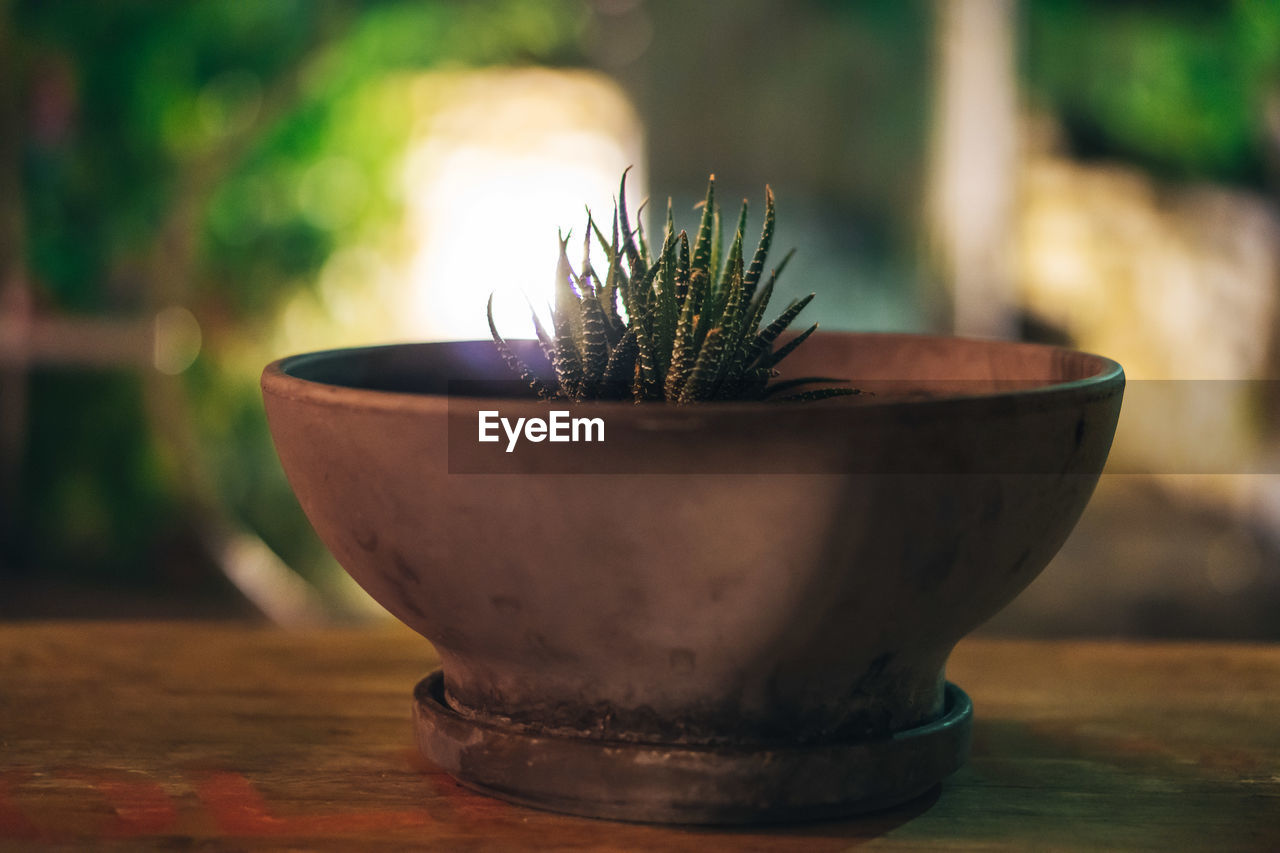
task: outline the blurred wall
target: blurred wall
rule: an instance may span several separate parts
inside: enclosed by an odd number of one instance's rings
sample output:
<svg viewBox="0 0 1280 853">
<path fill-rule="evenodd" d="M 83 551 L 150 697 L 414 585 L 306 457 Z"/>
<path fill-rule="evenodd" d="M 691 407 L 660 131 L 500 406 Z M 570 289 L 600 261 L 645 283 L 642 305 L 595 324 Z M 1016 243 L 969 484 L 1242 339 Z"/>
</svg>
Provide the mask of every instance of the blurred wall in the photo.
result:
<svg viewBox="0 0 1280 853">
<path fill-rule="evenodd" d="M 757 221 L 765 182 L 778 192 L 778 246 L 799 248 L 779 297 L 818 291 L 811 315 L 829 329 L 949 329 L 955 282 L 926 239 L 925 198 L 936 181 L 943 18 L 930 0 L 744 0 L 686 3 L 669 0 L 298 0 L 84 3 L 0 1 L 0 517 L 0 615 L 252 612 L 229 578 L 228 555 L 247 554 L 267 579 L 305 578 L 302 613 L 358 610 L 347 583 L 311 533 L 284 481 L 263 424 L 255 379 L 263 363 L 289 348 L 384 340 L 400 314 L 398 260 L 416 251 L 404 161 L 431 110 L 408 107 L 436 75 L 524 67 L 597 71 L 638 119 L 640 166 L 655 201 L 672 196 L 678 220 L 688 221 L 712 171 L 725 198 L 750 198 Z M 1137 367 L 1217 363 L 1240 366 L 1239 378 L 1274 378 L 1277 165 L 1280 161 L 1280 5 L 1263 0 L 1154 4 L 1137 0 L 1026 0 L 1011 4 L 1013 144 L 1011 332 L 1115 352 Z M 999 624 L 1012 631 L 1275 636 L 1271 609 L 1280 598 L 1280 499 L 1275 477 L 1149 478 L 1105 483 L 1063 556 Z M 1227 429 L 1250 455 L 1273 453 L 1275 429 L 1263 406 Z"/>
</svg>

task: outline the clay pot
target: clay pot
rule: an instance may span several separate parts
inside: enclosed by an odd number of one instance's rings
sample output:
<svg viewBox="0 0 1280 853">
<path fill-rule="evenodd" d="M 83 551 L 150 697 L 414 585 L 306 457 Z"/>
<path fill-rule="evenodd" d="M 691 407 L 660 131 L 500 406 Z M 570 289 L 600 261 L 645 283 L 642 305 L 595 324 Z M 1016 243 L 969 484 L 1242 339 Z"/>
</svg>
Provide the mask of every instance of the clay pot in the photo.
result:
<svg viewBox="0 0 1280 853">
<path fill-rule="evenodd" d="M 391 613 L 432 641 L 444 673 L 420 684 L 414 705 L 426 753 L 466 784 L 516 801 L 577 813 L 639 820 L 731 822 L 832 816 L 881 807 L 921 794 L 959 766 L 968 748 L 969 703 L 943 676 L 954 643 L 1005 605 L 1041 571 L 1069 533 L 1089 499 L 1110 447 L 1125 382 L 1119 364 L 1097 356 L 1037 345 L 919 336 L 822 333 L 787 359 L 787 375 L 839 375 L 874 393 L 813 404 L 591 404 L 571 407 L 518 398 L 448 395 L 449 381 L 508 377 L 490 342 L 435 343 L 333 351 L 286 358 L 266 367 L 262 383 L 272 435 L 290 482 L 317 532 L 348 572 Z M 551 407 L 604 418 L 605 442 L 594 444 L 479 443 L 479 411 L 498 410 L 503 417 L 545 417 Z"/>
</svg>

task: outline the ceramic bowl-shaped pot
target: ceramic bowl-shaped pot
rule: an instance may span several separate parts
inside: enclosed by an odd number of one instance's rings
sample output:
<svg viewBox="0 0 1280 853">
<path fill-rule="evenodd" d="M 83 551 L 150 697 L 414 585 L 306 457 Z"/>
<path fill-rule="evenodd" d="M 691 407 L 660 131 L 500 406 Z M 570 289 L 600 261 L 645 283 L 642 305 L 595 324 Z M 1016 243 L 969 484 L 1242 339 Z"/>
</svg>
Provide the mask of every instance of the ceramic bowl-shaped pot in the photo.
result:
<svg viewBox="0 0 1280 853">
<path fill-rule="evenodd" d="M 824 333 L 813 337 L 786 362 L 787 374 L 847 377 L 869 394 L 817 403 L 552 405 L 520 396 L 486 397 L 498 385 L 449 383 L 509 377 L 490 342 L 439 343 L 331 351 L 287 358 L 266 367 L 262 382 L 272 435 L 290 482 L 317 532 L 348 572 L 386 609 L 430 640 L 441 656 L 443 673 L 423 682 L 416 695 L 419 735 L 427 753 L 466 784 L 518 801 L 579 813 L 647 820 L 723 822 L 835 815 L 878 807 L 924 792 L 957 766 L 967 749 L 968 701 L 944 680 L 945 662 L 955 642 L 1006 604 L 1044 568 L 1082 514 L 1107 456 L 1120 409 L 1124 373 L 1106 358 L 1045 346 L 922 336 Z M 494 410 L 503 418 L 546 418 L 551 408 L 603 419 L 603 442 L 535 442 L 479 442 L 479 413 Z"/>
</svg>

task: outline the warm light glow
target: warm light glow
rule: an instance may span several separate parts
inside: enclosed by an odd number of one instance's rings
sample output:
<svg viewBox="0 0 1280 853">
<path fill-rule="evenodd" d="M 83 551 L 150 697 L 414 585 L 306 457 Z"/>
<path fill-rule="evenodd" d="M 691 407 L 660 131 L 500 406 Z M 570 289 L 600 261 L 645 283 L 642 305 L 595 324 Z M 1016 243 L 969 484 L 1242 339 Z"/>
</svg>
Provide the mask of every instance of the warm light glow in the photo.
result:
<svg viewBox="0 0 1280 853">
<path fill-rule="evenodd" d="M 543 310 L 551 299 L 557 251 L 557 229 L 572 230 L 571 257 L 576 268 L 581 257 L 586 203 L 607 231 L 619 177 L 626 166 L 634 166 L 627 184 L 633 209 L 645 196 L 641 126 L 624 93 L 600 74 L 537 69 L 429 76 L 421 81 L 423 97 L 435 103 L 410 151 L 404 172 L 408 236 L 418 244 L 407 271 L 411 287 L 405 306 L 405 321 L 413 325 L 409 337 L 439 340 L 489 337 L 484 308 L 491 292 L 495 294 L 495 318 L 505 335 L 531 337 L 528 300 Z M 592 257 L 602 267 L 600 253 Z"/>
</svg>

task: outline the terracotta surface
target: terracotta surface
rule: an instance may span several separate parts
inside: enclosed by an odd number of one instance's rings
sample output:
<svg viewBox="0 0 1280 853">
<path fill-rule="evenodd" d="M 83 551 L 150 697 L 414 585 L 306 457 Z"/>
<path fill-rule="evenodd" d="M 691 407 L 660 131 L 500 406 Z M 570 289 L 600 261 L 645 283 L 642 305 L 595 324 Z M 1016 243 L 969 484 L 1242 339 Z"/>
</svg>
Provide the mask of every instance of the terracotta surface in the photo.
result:
<svg viewBox="0 0 1280 853">
<path fill-rule="evenodd" d="M 1124 376 L 1112 361 L 1053 348 L 914 336 L 818 335 L 788 360 L 789 374 L 846 375 L 875 395 L 810 405 L 732 404 L 691 406 L 598 404 L 582 408 L 606 420 L 606 443 L 599 445 L 523 445 L 512 454 L 475 441 L 478 410 L 545 416 L 547 404 L 533 400 L 448 397 L 448 380 L 506 376 L 488 342 L 402 346 L 305 356 L 268 366 L 262 384 L 272 433 L 289 479 L 318 533 L 351 575 L 391 612 L 433 642 L 442 657 L 447 699 L 456 712 L 493 725 L 595 739 L 688 744 L 815 744 L 880 737 L 930 721 L 942 713 L 944 664 L 954 642 L 1014 597 L 1046 565 L 1082 512 L 1106 457 L 1119 410 Z M 672 474 L 694 460 L 699 476 Z"/>
<path fill-rule="evenodd" d="M 572 814 L 634 821 L 706 825 L 784 823 L 825 819 L 881 810 L 924 795 L 963 765 L 971 746 L 972 702 L 955 684 L 947 684 L 944 714 L 929 723 L 882 738 L 831 742 L 799 746 L 717 745 L 606 742 L 582 737 L 561 737 L 480 723 L 454 712 L 444 699 L 439 670 L 417 684 L 414 699 L 415 727 L 421 753 L 472 789 L 517 803 Z"/>
</svg>

